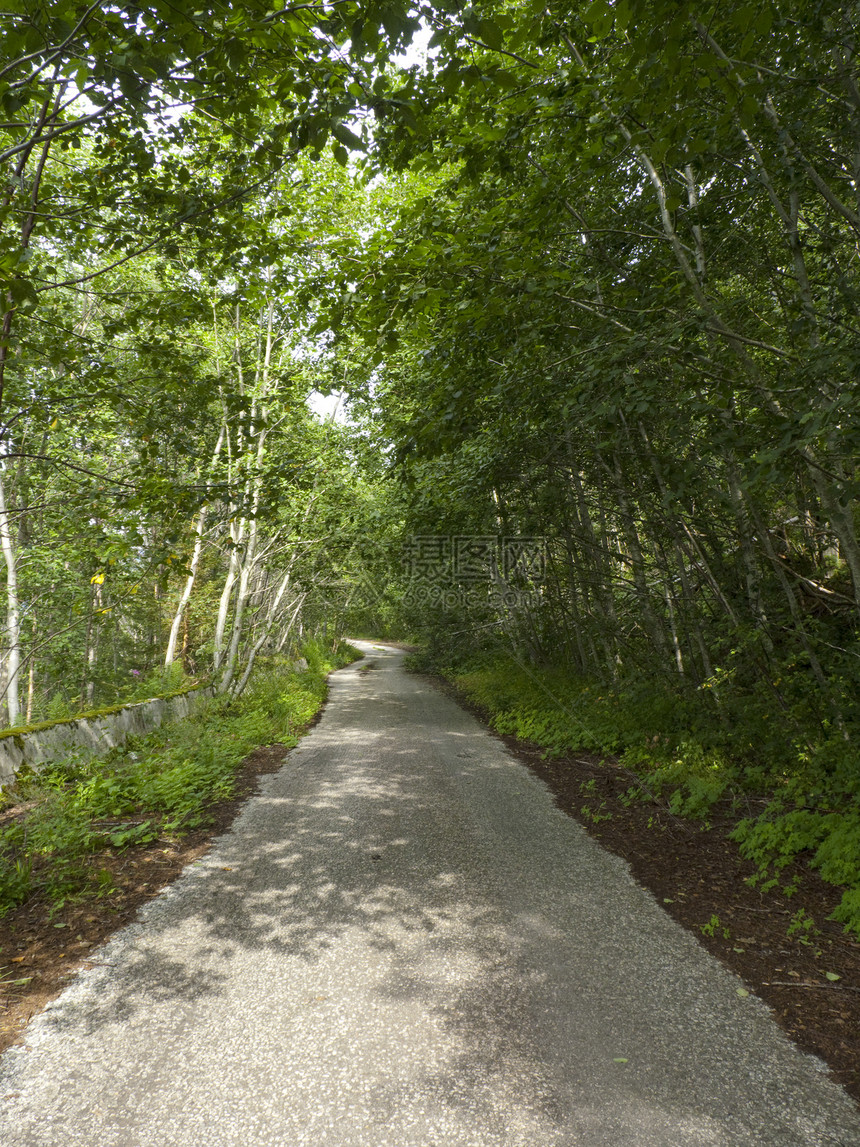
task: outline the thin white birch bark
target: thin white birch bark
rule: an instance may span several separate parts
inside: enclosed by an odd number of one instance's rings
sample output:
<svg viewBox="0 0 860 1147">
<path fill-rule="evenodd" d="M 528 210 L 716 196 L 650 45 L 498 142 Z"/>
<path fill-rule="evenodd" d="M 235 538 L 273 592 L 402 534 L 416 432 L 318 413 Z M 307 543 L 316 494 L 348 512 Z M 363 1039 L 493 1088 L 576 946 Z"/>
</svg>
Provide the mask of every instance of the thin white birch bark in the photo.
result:
<svg viewBox="0 0 860 1147">
<path fill-rule="evenodd" d="M 19 699 L 19 681 L 21 657 L 20 632 L 20 604 L 18 594 L 17 567 L 17 556 L 11 531 L 3 481 L 0 472 L 0 540 L 6 572 L 6 623 L 7 649 L 4 660 L 5 694 L 9 726 L 18 724 L 20 710 Z"/>
<path fill-rule="evenodd" d="M 273 343 L 273 328 L 274 306 L 271 301 L 267 308 L 265 323 L 265 342 L 260 340 L 254 389 L 256 396 L 252 407 L 251 438 L 256 433 L 257 442 L 253 460 L 254 467 L 250 481 L 250 512 L 247 527 L 247 542 L 238 564 L 238 577 L 230 643 L 218 688 L 218 693 L 225 693 L 230 689 L 235 675 L 244 628 L 246 608 L 251 583 L 259 562 L 257 550 L 258 536 L 258 514 L 262 489 L 262 471 L 267 433 L 265 424 L 266 412 L 263 404 L 267 395 Z M 241 360 L 238 343 L 238 316 L 237 312 L 237 352 L 241 376 Z"/>
<path fill-rule="evenodd" d="M 186 607 L 190 598 L 195 581 L 203 545 L 203 540 L 208 507 L 203 506 L 199 511 L 195 528 L 196 537 L 188 574 L 173 619 L 166 649 L 164 661 L 165 668 L 169 668 L 175 658 L 179 632 Z"/>
<path fill-rule="evenodd" d="M 195 583 L 200 557 L 202 552 L 206 521 L 208 513 L 208 506 L 204 505 L 199 510 L 195 527 L 196 537 L 188 574 L 172 623 L 164 661 L 165 669 L 174 662 L 179 632 L 185 611 Z M 209 473 L 211 474 L 218 459 L 225 437 L 225 427 L 223 423 L 209 465 Z"/>
<path fill-rule="evenodd" d="M 268 612 L 266 622 L 260 635 L 250 651 L 249 657 L 241 678 L 232 691 L 234 696 L 239 696 L 246 686 L 254 666 L 256 656 L 268 639 L 277 616 L 277 612 L 290 580 L 290 575 L 288 571 L 282 579 L 276 595 Z M 306 595 L 302 594 L 296 604 L 286 630 L 290 631 Z"/>
<path fill-rule="evenodd" d="M 228 618 L 233 589 L 238 576 L 240 563 L 240 548 L 243 543 L 245 524 L 244 520 L 231 526 L 231 536 L 232 546 L 227 574 L 219 602 L 214 641 L 213 667 L 216 672 L 220 670 L 223 662 L 225 648 L 224 644 Z"/>
</svg>

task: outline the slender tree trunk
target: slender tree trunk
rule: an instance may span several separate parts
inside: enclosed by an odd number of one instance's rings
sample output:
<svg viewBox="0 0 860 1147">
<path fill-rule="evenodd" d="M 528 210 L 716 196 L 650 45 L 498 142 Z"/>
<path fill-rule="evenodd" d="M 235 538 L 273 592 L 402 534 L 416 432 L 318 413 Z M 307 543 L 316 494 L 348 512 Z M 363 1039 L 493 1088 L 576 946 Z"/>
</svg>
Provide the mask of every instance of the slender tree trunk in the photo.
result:
<svg viewBox="0 0 860 1147">
<path fill-rule="evenodd" d="M 668 577 L 663 584 L 664 591 L 675 663 L 679 676 L 686 677 L 681 645 L 679 640 L 673 596 Z"/>
<path fill-rule="evenodd" d="M 256 454 L 256 472 L 253 479 L 251 503 L 251 516 L 246 528 L 247 538 L 241 560 L 236 563 L 238 573 L 230 643 L 223 667 L 223 675 L 218 687 L 218 692 L 223 693 L 229 690 L 235 675 L 241 642 L 244 632 L 246 608 L 252 581 L 257 571 L 258 561 L 258 525 L 257 512 L 259 508 L 262 481 L 260 472 L 264 456 L 266 431 L 260 426 Z"/>
<path fill-rule="evenodd" d="M 224 672 L 218 687 L 218 693 L 225 693 L 230 689 L 236 670 L 240 645 L 244 630 L 245 611 L 248 598 L 251 578 L 255 568 L 256 557 L 257 525 L 256 519 L 252 519 L 249 525 L 245 553 L 242 559 L 237 583 L 230 643 L 224 664 Z"/>
<path fill-rule="evenodd" d="M 92 681 L 90 675 L 90 668 L 94 661 L 93 634 L 93 616 L 94 612 L 93 601 L 93 590 L 91 586 L 89 598 L 89 606 L 85 638 L 84 666 L 80 692 L 80 708 L 84 711 L 88 706 L 88 701 L 92 699 L 93 691 Z"/>
<path fill-rule="evenodd" d="M 185 611 L 194 586 L 203 545 L 203 539 L 207 514 L 207 509 L 204 505 L 199 511 L 195 528 L 196 537 L 188 574 L 174 616 L 170 631 L 164 662 L 166 669 L 174 662 L 179 632 L 185 615 Z"/>
<path fill-rule="evenodd" d="M 760 516 L 756 515 L 755 524 L 763 546 L 782 590 L 793 622 L 793 627 L 809 660 L 810 667 L 822 691 L 823 696 L 832 701 L 832 692 L 820 661 L 813 648 L 803 620 L 800 607 L 794 592 L 789 582 L 783 566 L 774 548 L 770 533 Z M 841 713 L 836 711 L 837 718 L 842 725 Z"/>
<path fill-rule="evenodd" d="M 584 597 L 586 609 L 596 624 L 589 628 L 596 631 L 595 640 L 604 650 L 605 667 L 614 677 L 617 672 L 614 647 L 617 633 L 617 620 L 612 592 L 611 580 L 607 575 L 607 553 L 605 545 L 597 538 L 580 475 L 572 459 L 569 477 L 573 490 L 574 497 L 569 500 L 568 505 L 578 524 L 578 533 L 585 543 L 585 548 L 588 552 L 588 570 L 581 569 L 583 554 L 581 549 L 577 563 L 570 551 L 570 575 L 579 581 Z M 595 647 L 589 633 L 590 644 Z M 595 658 L 595 670 L 599 660 Z"/>
<path fill-rule="evenodd" d="M 4 669 L 6 706 L 9 726 L 15 726 L 19 719 L 19 680 L 21 656 L 20 609 L 18 593 L 17 566 L 17 557 L 12 535 L 2 474 L 0 474 L 0 540 L 6 572 L 6 632 L 7 646 Z"/>
<path fill-rule="evenodd" d="M 188 575 L 180 597 L 171 627 L 164 662 L 165 667 L 169 667 L 175 659 L 179 631 L 185 616 L 185 611 L 194 586 L 203 545 L 203 539 L 208 511 L 208 507 L 204 505 L 199 509 L 195 529 L 195 542 Z M 226 426 L 223 422 L 209 465 L 209 474 L 213 472 L 226 437 Z"/>
<path fill-rule="evenodd" d="M 274 599 L 267 613 L 267 618 L 262 633 L 252 647 L 244 670 L 240 680 L 232 691 L 234 696 L 239 696 L 244 690 L 251 675 L 257 654 L 268 639 L 274 624 L 281 601 L 289 584 L 290 576 L 288 571 L 283 577 Z M 303 603 L 305 595 L 301 595 L 296 605 L 287 628 L 288 633 L 297 615 Z"/>
<path fill-rule="evenodd" d="M 223 663 L 224 653 L 224 640 L 232 595 L 232 591 L 238 575 L 239 559 L 237 552 L 231 550 L 230 561 L 219 603 L 214 641 L 213 667 L 216 672 L 220 670 Z"/>
<path fill-rule="evenodd" d="M 31 656 L 28 673 L 27 707 L 25 720 L 28 725 L 32 723 L 33 706 L 34 702 L 35 688 L 36 668 L 35 657 Z"/>
<path fill-rule="evenodd" d="M 665 658 L 667 654 L 667 642 L 663 627 L 654 609 L 646 577 L 646 565 L 637 527 L 625 487 L 620 462 L 616 454 L 613 471 L 603 463 L 614 482 L 621 522 L 621 525 L 632 573 L 634 584 L 640 604 L 645 629 L 657 652 Z"/>
<path fill-rule="evenodd" d="M 700 615 L 690 585 L 686 567 L 686 555 L 675 532 L 673 530 L 673 550 L 681 588 L 684 607 L 683 613 L 688 619 L 688 626 L 701 660 L 701 679 L 707 680 L 713 676 L 713 670 L 707 645 L 700 620 Z"/>
</svg>

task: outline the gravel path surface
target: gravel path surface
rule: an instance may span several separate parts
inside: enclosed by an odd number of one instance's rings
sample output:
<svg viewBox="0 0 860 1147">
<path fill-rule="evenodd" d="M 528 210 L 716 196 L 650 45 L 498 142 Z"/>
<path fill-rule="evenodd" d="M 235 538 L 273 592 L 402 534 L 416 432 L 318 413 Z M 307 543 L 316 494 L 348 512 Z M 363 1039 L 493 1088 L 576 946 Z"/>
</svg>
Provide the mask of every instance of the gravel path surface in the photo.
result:
<svg viewBox="0 0 860 1147">
<path fill-rule="evenodd" d="M 491 1147 L 860 1146 L 860 1112 L 821 1068 L 786 1041 L 764 1008 L 634 883 L 623 863 L 603 851 L 555 807 L 543 785 L 450 700 L 400 669 L 401 652 L 360 643 L 368 658 L 334 675 L 325 715 L 208 855 L 142 911 L 140 922 L 117 934 L 28 1031 L 26 1046 L 9 1049 L 0 1066 L 0 1144 L 69 1147 Z"/>
</svg>

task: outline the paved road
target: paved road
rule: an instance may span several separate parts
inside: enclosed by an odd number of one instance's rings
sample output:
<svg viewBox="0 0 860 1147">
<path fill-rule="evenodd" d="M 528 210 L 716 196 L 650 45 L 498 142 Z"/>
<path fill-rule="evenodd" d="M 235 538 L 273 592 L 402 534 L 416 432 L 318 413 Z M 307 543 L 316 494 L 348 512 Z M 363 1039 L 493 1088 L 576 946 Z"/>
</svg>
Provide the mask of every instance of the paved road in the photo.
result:
<svg viewBox="0 0 860 1147">
<path fill-rule="evenodd" d="M 634 883 L 623 863 L 604 852 L 555 808 L 547 791 L 468 715 L 429 686 L 402 673 L 398 651 L 364 645 L 370 658 L 335 675 L 325 716 L 211 852 L 93 957 L 94 963 L 30 1028 L 26 1046 L 8 1051 L 0 1069 L 0 1144 L 73 1147 L 700 1147 L 860 1145 L 860 1113 L 823 1071 L 784 1039 L 761 1002 L 736 994 L 741 984 L 720 967 Z"/>
</svg>

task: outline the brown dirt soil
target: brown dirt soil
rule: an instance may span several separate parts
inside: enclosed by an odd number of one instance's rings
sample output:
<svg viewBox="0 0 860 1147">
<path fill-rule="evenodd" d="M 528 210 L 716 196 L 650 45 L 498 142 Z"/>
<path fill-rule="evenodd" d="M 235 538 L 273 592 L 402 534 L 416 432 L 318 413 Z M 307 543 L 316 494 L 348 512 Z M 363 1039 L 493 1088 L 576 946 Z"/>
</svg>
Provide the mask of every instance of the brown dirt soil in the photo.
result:
<svg viewBox="0 0 860 1147">
<path fill-rule="evenodd" d="M 860 944 L 846 935 L 840 925 L 827 919 L 841 899 L 841 890 L 826 883 L 803 863 L 784 869 L 780 882 L 783 887 L 798 879 L 800 887 L 788 898 L 779 889 L 763 894 L 745 882 L 756 873 L 756 865 L 742 858 L 728 835 L 737 822 L 728 805 L 715 807 L 708 825 L 674 816 L 663 803 L 637 802 L 628 806 L 620 799 L 639 779 L 613 759 L 584 754 L 550 759 L 534 744 L 503 735 L 499 739 L 549 787 L 559 808 L 581 824 L 602 846 L 627 861 L 636 880 L 653 894 L 659 904 L 771 1008 L 776 1022 L 803 1050 L 826 1061 L 834 1078 L 860 1103 Z M 432 681 L 485 723 L 487 716 L 447 682 L 433 676 Z M 788 930 L 800 909 L 815 922 L 809 934 L 788 936 Z M 828 981 L 827 972 L 840 978 Z"/>
</svg>

